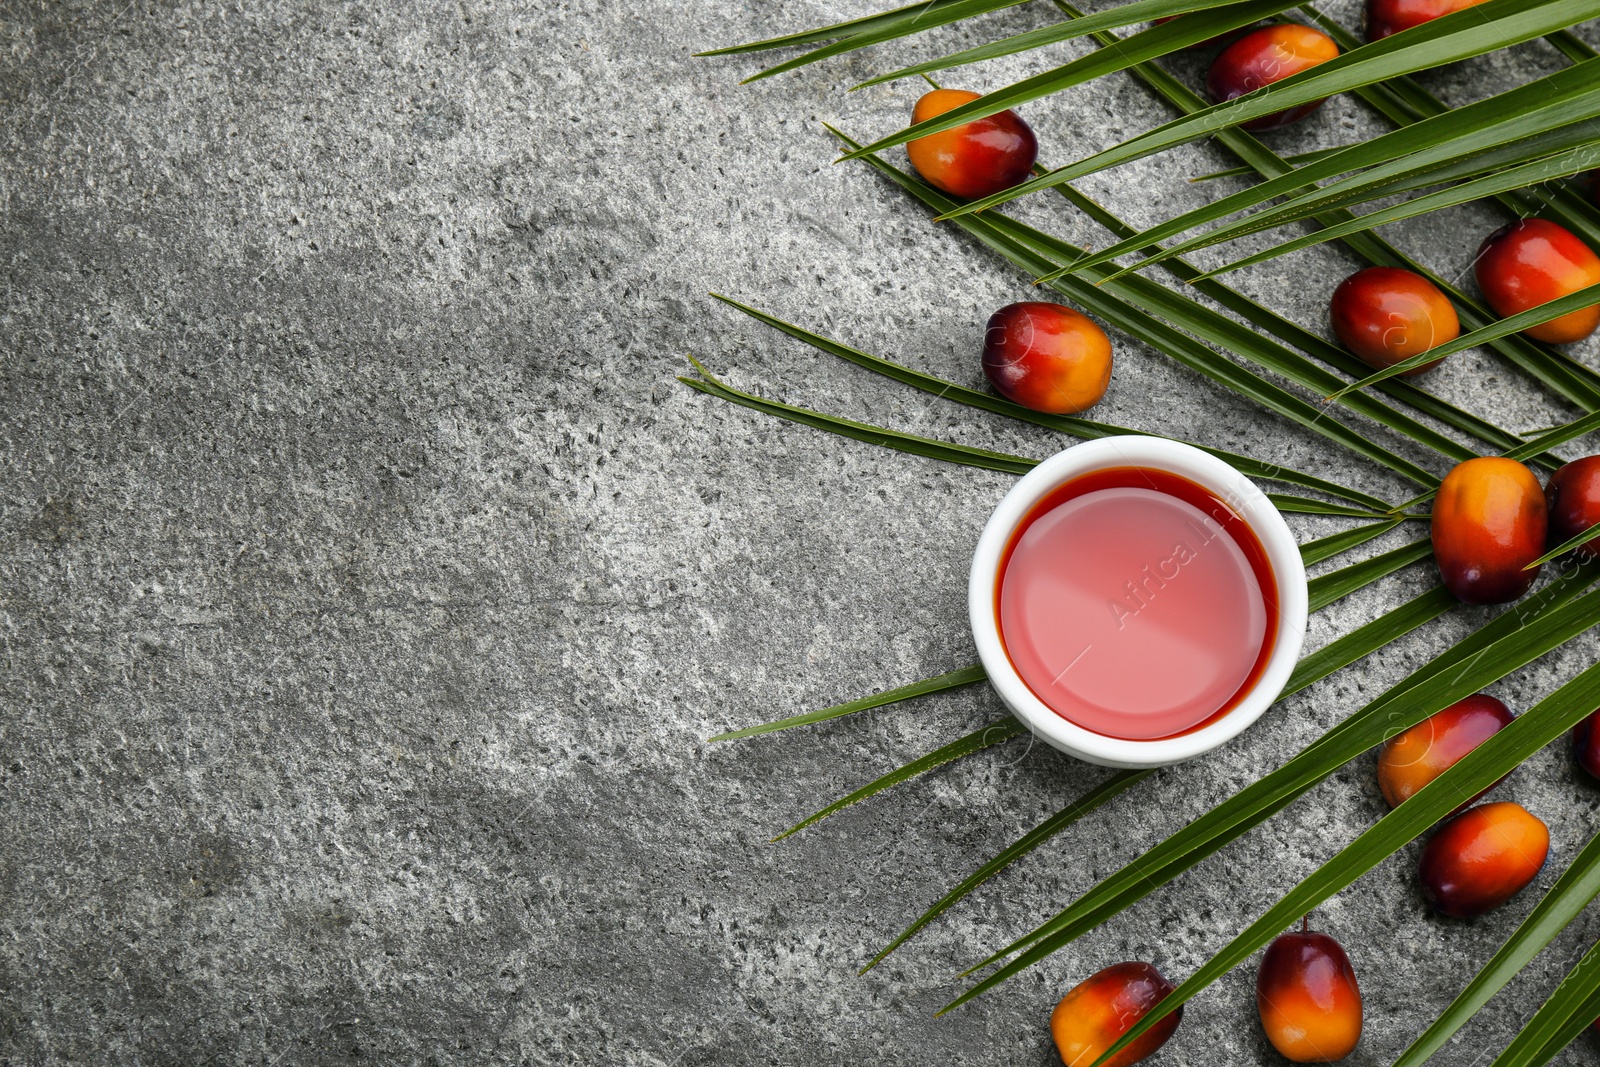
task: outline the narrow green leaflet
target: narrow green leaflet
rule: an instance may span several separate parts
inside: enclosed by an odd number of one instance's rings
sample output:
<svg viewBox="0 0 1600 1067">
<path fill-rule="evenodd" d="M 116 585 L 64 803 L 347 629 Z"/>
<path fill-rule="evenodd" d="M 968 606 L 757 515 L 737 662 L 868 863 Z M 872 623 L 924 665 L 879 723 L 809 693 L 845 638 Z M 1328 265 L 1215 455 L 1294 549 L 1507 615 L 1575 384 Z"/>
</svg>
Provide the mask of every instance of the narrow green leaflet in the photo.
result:
<svg viewBox="0 0 1600 1067">
<path fill-rule="evenodd" d="M 1447 343 L 1372 374 L 1339 390 L 1334 396 L 1352 392 L 1406 371 L 1481 344 L 1513 334 L 1571 312 L 1600 303 L 1600 284 L 1595 284 L 1466 333 Z"/>
<path fill-rule="evenodd" d="M 1570 190 L 1552 186 L 1500 194 L 1495 198 L 1516 218 L 1544 210 L 1594 243 L 1600 243 L 1600 230 L 1588 225 L 1587 217 L 1600 224 L 1587 199 L 1575 197 Z M 1449 111 L 1449 107 L 1424 89 L 1411 77 L 1400 77 L 1356 91 L 1400 126 Z M 1546 36 L 1545 40 L 1576 65 L 1594 57 L 1598 54 L 1567 31 L 1563 30 Z M 1343 51 L 1358 47 L 1362 43 L 1342 26 L 1306 3 L 1301 10 L 1319 27 L 1329 34 Z"/>
<path fill-rule="evenodd" d="M 1600 0 L 1488 0 L 1469 9 L 1460 10 L 1358 49 L 1223 104 L 1214 105 L 1034 180 L 951 210 L 950 215 L 981 211 L 1021 196 L 1165 150 L 1270 113 L 1323 98 L 1359 86 L 1511 46 L 1600 14 Z M 1049 73 L 1012 85 L 874 143 L 852 154 L 867 154 L 981 117 L 1055 91 Z"/>
<path fill-rule="evenodd" d="M 1443 586 L 1437 586 L 1312 653 L 1303 657 L 1297 664 L 1281 696 L 1286 697 L 1359 660 L 1459 606 L 1459 602 Z"/>
<path fill-rule="evenodd" d="M 1151 770 L 1125 770 L 1117 773 L 1040 824 L 1006 848 L 955 887 L 920 916 L 861 969 L 857 974 L 865 974 L 931 922 L 979 886 L 1059 833 L 1108 801 L 1155 772 Z"/>
<path fill-rule="evenodd" d="M 1590 841 L 1515 932 L 1444 1011 L 1402 1054 L 1391 1067 L 1418 1067 L 1447 1043 L 1448 1039 L 1566 927 L 1600 891 L 1600 834 Z"/>
<path fill-rule="evenodd" d="M 1427 558 L 1433 553 L 1430 539 L 1422 539 L 1381 554 L 1364 561 L 1308 581 L 1309 610 L 1316 611 L 1383 577 Z"/>
<path fill-rule="evenodd" d="M 1185 240 L 1162 253 L 1190 252 L 1313 217 L 1335 208 L 1349 208 L 1366 202 L 1408 193 L 1430 186 L 1445 186 L 1466 180 L 1482 183 L 1476 187 L 1484 197 L 1497 197 L 1517 216 L 1531 213 L 1539 206 L 1505 199 L 1506 189 L 1483 188 L 1501 181 L 1504 170 L 1544 164 L 1545 159 L 1559 156 L 1572 158 L 1577 162 L 1548 176 L 1553 179 L 1586 168 L 1586 154 L 1594 154 L 1600 135 L 1594 117 L 1441 162 L 1428 169 L 1413 169 L 1414 156 L 1312 189 L 1281 204 L 1265 208 Z M 1590 92 L 1587 102 L 1592 111 L 1600 116 L 1600 88 Z M 1526 180 L 1510 185 L 1511 192 L 1520 192 L 1532 184 Z M 1448 187 L 1428 196 L 1438 198 L 1455 195 Z M 1143 268 L 1143 262 L 1118 270 L 1118 275 Z M 1366 231 L 1358 226 L 1338 235 L 1342 238 Z M 1344 227 L 1367 216 L 1355 216 L 1338 225 Z M 1451 205 L 1435 202 L 1437 210 Z M 1409 127 L 1396 132 L 1405 133 L 1417 127 Z"/>
<path fill-rule="evenodd" d="M 1497 733 L 1493 744 L 1479 746 L 1377 822 L 1290 891 L 1137 1022 L 1095 1062 L 1102 1063 L 1281 933 L 1286 927 L 1351 884 L 1445 816 L 1467 798 L 1490 785 L 1593 712 L 1600 700 L 1600 666 L 1600 662 L 1586 669 Z M 1537 1028 L 1547 1010 L 1551 1025 L 1562 1023 L 1575 1004 L 1600 987 L 1600 966 L 1595 967 L 1592 981 L 1575 981 L 1568 1006 L 1558 992 L 1525 1028 L 1512 1047 Z M 1499 1062 L 1524 1064 L 1532 1061 L 1504 1055 Z M 1542 1043 L 1542 1038 L 1534 1035 L 1527 1044 Z"/>
<path fill-rule="evenodd" d="M 1459 605 L 1441 586 L 1396 608 L 1300 661 L 1286 686 L 1283 694 L 1284 698 L 1353 663 Z M 934 904 L 861 970 L 864 974 L 966 895 L 1082 817 L 1154 772 L 1123 770 L 1089 792 L 1003 850 Z"/>
<path fill-rule="evenodd" d="M 928 12 L 953 5 L 959 0 L 921 0 L 905 7 L 823 27 L 750 43 L 719 48 L 694 54 L 698 57 L 714 57 L 812 44 L 848 36 L 862 32 L 876 31 L 891 25 L 913 24 Z"/>
<path fill-rule="evenodd" d="M 1125 52 L 1116 55 L 1097 53 L 1100 58 L 1084 57 L 1042 75 L 1053 83 L 1052 93 L 1124 69 L 1130 65 L 1203 43 L 1216 35 L 1269 18 L 1296 5 L 1282 0 L 1250 0 L 1207 9 L 1205 19 L 1178 19 L 1126 37 Z M 1180 6 L 1172 0 L 1128 4 L 1078 20 L 1067 21 L 871 78 L 857 85 L 855 89 L 994 58 L 1161 16 L 1148 14 L 1129 19 L 1123 14 L 1135 8 L 1150 10 Z"/>
<path fill-rule="evenodd" d="M 981 409 L 1045 427 L 1084 440 L 1146 432 L 1074 417 L 1036 412 L 998 396 L 937 377 L 826 338 L 723 295 L 712 292 L 711 297 L 814 348 L 946 400 Z M 1281 465 L 1185 441 L 1229 463 L 1248 476 L 1302 486 L 1375 510 L 1388 511 L 1391 505 L 1375 497 Z"/>
<path fill-rule="evenodd" d="M 1600 622 L 1600 595 L 1578 596 L 1600 576 L 1600 566 L 1585 566 L 1566 573 L 1512 610 L 1503 613 L 1355 713 L 1289 761 L 1215 807 L 1105 879 L 1062 912 L 967 972 L 1011 958 L 949 1006 L 967 1001 L 1074 940 L 1211 855 L 1242 834 L 1276 814 L 1340 766 L 1381 741 L 1388 734 L 1412 724 L 1507 675 Z"/>
<path fill-rule="evenodd" d="M 1352 377 L 1364 376 L 1371 369 L 1356 357 L 1216 280 L 1202 278 L 1200 270 L 1176 256 L 1162 261 L 1165 270 L 1259 329 L 1325 365 Z M 1476 438 L 1499 451 L 1519 445 L 1520 438 L 1479 417 L 1447 403 L 1408 381 L 1388 378 L 1382 385 L 1383 391 L 1396 400 L 1451 427 Z M 1134 231 L 1099 204 L 1070 186 L 1058 186 L 1056 192 L 1119 237 L 1130 237 Z M 1562 461 L 1543 454 L 1532 461 L 1553 471 Z"/>
<path fill-rule="evenodd" d="M 1318 196 L 1325 187 L 1316 184 L 1326 179 L 1398 162 L 1398 166 L 1386 169 L 1380 178 L 1411 170 L 1413 157 L 1428 153 L 1420 162 L 1435 165 L 1583 120 L 1597 105 L 1591 98 L 1600 86 L 1600 63 L 1565 69 L 1535 82 L 1351 146 L 1166 221 L 1092 255 L 1070 269 L 1077 270 L 1101 264 L 1217 220 L 1288 195 Z M 1160 256 L 1183 254 L 1189 246 L 1173 246 Z"/>
<path fill-rule="evenodd" d="M 1582 532 L 1541 556 L 1522 569 L 1531 570 L 1573 550 L 1600 535 L 1600 522 L 1587 528 Z"/>
<path fill-rule="evenodd" d="M 1370 541 L 1399 526 L 1406 519 L 1397 517 L 1344 531 L 1300 545 L 1301 556 L 1305 565 L 1309 566 L 1343 553 Z"/>
<path fill-rule="evenodd" d="M 1361 215 L 1350 221 L 1282 242 L 1270 248 L 1232 262 L 1205 275 L 1211 277 L 1251 266 L 1341 237 L 1476 200 L 1493 194 L 1522 188 L 1589 169 L 1600 160 L 1600 146 L 1590 144 L 1525 165 L 1504 170 L 1387 208 Z"/>
<path fill-rule="evenodd" d="M 1385 519 L 1385 514 L 1339 504 L 1286 494 L 1268 493 L 1268 497 L 1279 510 L 1297 513 L 1358 518 Z"/>
<path fill-rule="evenodd" d="M 1492 1062 L 1491 1067 L 1533 1067 L 1545 1063 L 1591 1025 L 1600 1009 L 1600 944 L 1596 944 L 1585 954 L 1507 1048 Z"/>
<path fill-rule="evenodd" d="M 982 14 L 1017 5 L 1027 0 L 946 0 L 922 5 L 908 17 L 885 21 L 858 30 L 849 36 L 763 70 L 745 79 L 744 85 L 835 56 Z"/>
<path fill-rule="evenodd" d="M 1324 159 L 1346 150 L 1352 146 L 1340 145 L 1301 153 L 1293 154 L 1283 157 L 1285 161 L 1297 167 Z M 1189 183 L 1200 183 L 1224 178 L 1257 176 L 1256 169 L 1247 165 L 1241 165 L 1195 176 L 1188 179 Z"/>
<path fill-rule="evenodd" d="M 984 680 L 988 677 L 981 665 L 973 665 L 865 697 L 806 713 L 763 724 L 730 731 L 708 738 L 709 742 L 729 741 L 812 724 L 944 691 L 967 686 Z"/>
<path fill-rule="evenodd" d="M 773 843 L 781 840 L 849 806 L 946 763 L 1005 741 L 1026 732 L 1026 728 L 1012 716 L 1007 716 L 982 727 L 877 779 L 814 813 L 772 839 Z"/>
<path fill-rule="evenodd" d="M 679 381 L 699 391 L 794 422 L 891 449 L 953 463 L 1022 475 L 1039 461 L 1024 457 L 946 442 L 828 415 L 766 399 L 732 388 L 713 376 L 696 361 L 696 367 L 706 380 L 679 377 Z"/>
</svg>

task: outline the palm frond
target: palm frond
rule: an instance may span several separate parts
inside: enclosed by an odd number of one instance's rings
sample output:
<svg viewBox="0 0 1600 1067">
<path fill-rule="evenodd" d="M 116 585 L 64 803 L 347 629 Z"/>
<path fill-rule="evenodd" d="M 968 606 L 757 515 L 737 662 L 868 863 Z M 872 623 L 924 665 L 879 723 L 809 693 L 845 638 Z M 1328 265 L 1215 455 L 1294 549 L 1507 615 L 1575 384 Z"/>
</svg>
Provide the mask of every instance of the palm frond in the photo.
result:
<svg viewBox="0 0 1600 1067">
<path fill-rule="evenodd" d="M 1442 1013 L 1397 1059 L 1391 1067 L 1418 1067 L 1444 1045 L 1455 1032 L 1518 973 L 1600 893 L 1600 834 L 1589 842 L 1513 934 Z"/>
<path fill-rule="evenodd" d="M 985 681 L 988 676 L 981 665 L 973 665 L 878 693 L 821 709 L 754 726 L 728 731 L 709 738 L 710 743 L 746 738 L 817 723 Z"/>
<path fill-rule="evenodd" d="M 942 765 L 1005 741 L 1026 732 L 1026 728 L 1012 716 L 1007 716 L 983 726 L 964 736 L 886 774 L 819 810 L 773 838 L 773 842 L 779 841 L 869 797 Z"/>
<path fill-rule="evenodd" d="M 1596 663 L 1554 691 L 1495 735 L 1495 743 L 1478 746 L 1381 819 L 1298 884 L 1131 1027 L 1096 1063 L 1104 1062 L 1282 932 L 1289 925 L 1347 887 L 1464 802 L 1517 767 L 1524 760 L 1586 718 L 1600 702 L 1600 663 Z M 1546 1005 L 1551 1029 L 1567 1022 L 1567 1012 L 1590 993 L 1600 990 L 1600 967 L 1595 967 L 1592 982 L 1580 977 L 1567 993 L 1571 1008 L 1557 995 Z M 1546 1040 L 1536 1024 L 1543 1022 L 1538 1012 L 1523 1033 L 1535 1031 L 1542 1036 L 1528 1039 L 1529 1044 Z M 1506 1062 L 1530 1062 L 1513 1058 Z"/>
<path fill-rule="evenodd" d="M 1212 105 L 1043 176 L 991 196 L 951 208 L 950 216 L 985 210 L 1015 198 L 1175 147 L 1268 114 L 1425 68 L 1458 61 L 1514 45 L 1600 15 L 1600 0 L 1486 0 L 1352 51 L 1223 104 Z M 846 158 L 869 154 L 1003 110 L 1020 105 L 1055 91 L 1051 72 L 999 90 L 847 154 Z"/>
</svg>

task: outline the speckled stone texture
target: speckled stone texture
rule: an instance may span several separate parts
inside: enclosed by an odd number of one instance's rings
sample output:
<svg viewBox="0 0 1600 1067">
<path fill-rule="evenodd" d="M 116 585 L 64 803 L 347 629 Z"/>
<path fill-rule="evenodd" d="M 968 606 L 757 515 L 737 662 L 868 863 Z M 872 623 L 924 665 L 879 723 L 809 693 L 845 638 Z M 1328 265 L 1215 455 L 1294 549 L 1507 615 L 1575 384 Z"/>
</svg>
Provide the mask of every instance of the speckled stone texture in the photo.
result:
<svg viewBox="0 0 1600 1067">
<path fill-rule="evenodd" d="M 489 3 L 22 3 L 0 7 L 0 539 L 0 1061 L 10 1064 L 1049 1064 L 1048 1009 L 1068 986 L 1108 962 L 1142 957 L 1181 978 L 1383 810 L 1368 762 L 1360 759 L 1265 826 L 990 997 L 937 1021 L 931 1013 L 961 987 L 951 976 L 1292 753 L 1492 612 L 1466 609 L 1290 700 L 1223 752 L 1156 775 L 982 889 L 864 979 L 854 971 L 934 898 L 1105 773 L 1019 739 L 894 790 L 775 846 L 767 839 L 823 803 L 1001 713 L 984 686 L 776 737 L 708 747 L 707 736 L 970 664 L 964 573 L 979 527 L 1011 478 L 888 452 L 723 404 L 676 383 L 689 352 L 739 386 L 867 421 L 1039 457 L 1064 439 L 913 392 L 806 348 L 707 299 L 724 291 L 863 348 L 975 385 L 981 323 L 994 306 L 1032 294 L 1026 279 L 857 165 L 835 167 L 823 119 L 863 136 L 898 128 L 918 90 L 910 83 L 845 94 L 869 74 L 1049 21 L 1043 3 L 741 88 L 756 61 L 691 59 L 692 51 L 870 12 L 875 3 Z M 1413 846 L 1317 913 L 1362 974 L 1369 1024 L 1354 1064 L 1387 1064 L 1519 922 L 1530 897 L 1471 925 L 1430 918 L 1412 880 Z M 1283 460 L 1400 500 L 1407 486 L 1117 334 L 1118 371 L 1099 418 Z M 1027 108 L 1051 162 L 1087 153 L 1170 117 L 1140 85 L 1118 76 Z M 1275 1063 L 1256 1025 L 1248 964 L 1194 1001 L 1162 1064 Z M 1180 180 L 1232 162 L 1200 143 L 1081 183 L 1131 222 L 1149 223 L 1231 187 Z M 1489 355 L 1470 352 L 1433 376 L 1431 388 L 1518 431 L 1574 415 Z M 1447 1049 L 1438 1062 L 1478 1065 L 1516 1029 L 1600 927 L 1587 915 Z M 1593 828 L 1599 792 L 1550 749 L 1502 788 L 1551 824 L 1554 876 Z M 1355 260 L 1324 248 L 1237 276 L 1238 286 L 1321 331 L 1327 293 Z M 1486 207 L 1392 229 L 1393 239 L 1455 276 L 1496 216 Z M 1558 65 L 1538 42 L 1425 78 L 1460 103 Z M 1428 585 L 1419 566 L 1316 615 L 1314 648 Z M 1379 130 L 1360 103 L 1342 98 L 1272 142 L 1290 153 Z M 1494 688 L 1519 711 L 1596 655 L 1586 638 Z M 949 75 L 949 83 L 991 89 L 1088 49 L 1079 42 Z M 1059 201 L 1037 198 L 1019 213 L 1073 241 L 1104 245 L 1107 235 Z M 1183 56 L 1172 69 L 1197 85 L 1203 60 Z M 1304 539 L 1343 525 L 1295 517 Z M 1441 459 L 1373 433 L 1441 473 Z"/>
</svg>

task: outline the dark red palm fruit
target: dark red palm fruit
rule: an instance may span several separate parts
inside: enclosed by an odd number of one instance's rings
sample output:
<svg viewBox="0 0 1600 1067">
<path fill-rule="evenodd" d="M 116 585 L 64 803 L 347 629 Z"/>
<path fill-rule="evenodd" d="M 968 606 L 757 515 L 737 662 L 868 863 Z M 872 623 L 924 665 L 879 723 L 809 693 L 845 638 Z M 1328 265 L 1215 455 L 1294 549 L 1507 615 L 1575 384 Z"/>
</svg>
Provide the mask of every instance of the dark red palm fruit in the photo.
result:
<svg viewBox="0 0 1600 1067">
<path fill-rule="evenodd" d="M 1548 855 L 1549 837 L 1545 824 L 1517 803 L 1495 802 L 1468 809 L 1445 822 L 1424 848 L 1419 865 L 1419 879 L 1424 897 L 1437 912 L 1450 917 L 1470 918 L 1487 913 L 1512 898 L 1536 877 Z"/>
<path fill-rule="evenodd" d="M 1458 464 L 1442 481 L 1433 504 L 1431 530 L 1434 555 L 1444 585 L 1461 601 L 1471 604 L 1506 603 L 1523 595 L 1535 581 L 1542 567 L 1525 568 L 1545 552 L 1547 513 L 1543 490 L 1530 470 L 1519 462 L 1499 457 L 1480 457 Z"/>
<path fill-rule="evenodd" d="M 908 142 L 907 149 L 912 165 L 925 180 L 942 191 L 968 199 L 979 199 L 1012 187 L 1028 177 L 1037 156 L 1037 140 L 1031 128 L 1012 111 L 1007 110 Z M 924 94 L 914 106 L 913 123 L 921 123 L 980 98 L 980 94 L 964 90 L 936 89 Z"/>
<path fill-rule="evenodd" d="M 1381 370 L 1455 339 L 1461 330 L 1454 306 L 1434 284 L 1416 272 L 1392 267 L 1370 267 L 1349 276 L 1336 288 L 1330 303 L 1330 315 L 1333 331 L 1346 346 L 1366 364 Z M 1438 365 L 1435 361 L 1402 373 L 1407 376 L 1420 374 Z"/>
<path fill-rule="evenodd" d="M 1564 544 L 1600 521 L 1600 455 L 1582 458 L 1565 464 L 1552 475 L 1546 489 L 1548 505 L 1548 536 L 1551 548 Z M 1600 534 L 1582 543 L 1575 551 L 1583 556 L 1600 557 Z"/>
<path fill-rule="evenodd" d="M 1600 779 L 1600 711 L 1596 711 L 1578 724 L 1571 733 L 1573 754 L 1581 769 L 1592 777 Z"/>
<path fill-rule="evenodd" d="M 1329 1062 L 1343 1058 L 1355 1049 L 1362 1032 L 1362 999 L 1354 970 L 1340 944 L 1328 934 L 1303 931 L 1281 935 L 1267 949 L 1258 972 L 1257 1003 L 1263 1029 L 1276 1050 L 1293 1062 Z"/>
<path fill-rule="evenodd" d="M 1484 240 L 1475 263 L 1475 276 L 1481 292 L 1497 314 L 1507 317 L 1554 300 L 1600 282 L 1600 257 L 1575 235 L 1557 223 L 1530 217 L 1500 228 Z M 1600 326 L 1600 302 L 1526 329 L 1524 335 L 1553 344 L 1565 344 L 1585 339 Z"/>
<path fill-rule="evenodd" d="M 1367 0 L 1367 40 L 1372 42 L 1451 13 L 1473 6 L 1484 0 Z"/>
<path fill-rule="evenodd" d="M 1383 743 L 1378 751 L 1377 774 L 1380 790 L 1391 808 L 1397 807 L 1512 721 L 1513 715 L 1501 701 L 1486 694 L 1477 694 L 1462 699 Z M 1474 803 L 1495 786 L 1497 782 L 1462 804 L 1458 810 Z"/>
<path fill-rule="evenodd" d="M 1221 52 L 1208 70 L 1207 87 L 1213 101 L 1221 104 L 1337 57 L 1340 52 L 1332 39 L 1320 31 L 1295 23 L 1281 23 L 1254 30 Z M 1242 123 L 1242 128 L 1255 131 L 1277 129 L 1302 119 L 1320 107 L 1323 101 L 1317 100 Z"/>
<path fill-rule="evenodd" d="M 1104 396 L 1112 369 L 1112 348 L 1108 337 L 1090 318 L 1070 308 L 1046 302 L 1022 302 L 1005 306 L 994 313 L 988 321 L 982 359 L 984 372 L 996 390 L 1007 399 L 1036 411 L 1057 414 L 1074 414 L 1090 408 Z"/>
<path fill-rule="evenodd" d="M 1107 966 L 1077 985 L 1062 998 L 1051 1015 L 1050 1028 L 1061 1058 L 1066 1067 L 1088 1067 L 1175 988 L 1152 964 L 1134 961 Z M 1172 1035 L 1182 1018 L 1182 1007 L 1177 1008 L 1101 1066 L 1106 1067 L 1127 1067 L 1155 1053 Z"/>
</svg>

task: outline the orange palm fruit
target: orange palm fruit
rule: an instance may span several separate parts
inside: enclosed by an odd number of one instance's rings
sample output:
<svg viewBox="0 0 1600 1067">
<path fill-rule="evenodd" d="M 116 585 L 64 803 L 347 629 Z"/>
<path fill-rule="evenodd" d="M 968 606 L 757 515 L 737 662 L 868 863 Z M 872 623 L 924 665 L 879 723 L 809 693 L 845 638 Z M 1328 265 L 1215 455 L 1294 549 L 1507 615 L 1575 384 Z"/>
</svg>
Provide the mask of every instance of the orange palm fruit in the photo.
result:
<svg viewBox="0 0 1600 1067">
<path fill-rule="evenodd" d="M 1330 303 L 1330 317 L 1334 333 L 1362 362 L 1381 370 L 1455 339 L 1461 330 L 1454 306 L 1434 284 L 1416 272 L 1392 267 L 1369 267 L 1348 277 L 1336 288 Z M 1407 376 L 1423 373 L 1438 364 L 1428 363 L 1402 373 Z"/>
<path fill-rule="evenodd" d="M 1105 395 L 1112 369 L 1112 347 L 1108 336 L 1091 319 L 1073 309 L 1046 302 L 1020 302 L 998 309 L 988 321 L 982 358 L 984 372 L 996 390 L 1008 399 L 1036 411 L 1057 414 L 1075 414 L 1095 405 Z"/>
<path fill-rule="evenodd" d="M 1037 155 L 1037 140 L 1031 128 L 1012 111 L 1006 110 L 910 141 L 906 147 L 913 167 L 928 183 L 949 194 L 970 199 L 982 198 L 1014 186 L 1028 177 Z M 913 110 L 914 124 L 933 119 L 959 106 L 980 98 L 980 94 L 964 90 L 936 89 L 921 96 Z"/>
<path fill-rule="evenodd" d="M 1059 1002 L 1051 1015 L 1050 1026 L 1057 1048 L 1065 1067 L 1088 1067 L 1159 1002 L 1172 993 L 1174 987 L 1152 964 L 1134 961 L 1115 964 L 1098 971 L 1069 991 Z M 1167 1015 L 1101 1067 L 1128 1067 L 1154 1053 L 1169 1039 L 1181 1020 L 1182 1007 Z"/>
<path fill-rule="evenodd" d="M 1227 47 L 1217 57 L 1207 73 L 1207 87 L 1213 102 L 1224 103 L 1339 56 L 1338 46 L 1325 33 L 1297 23 L 1279 23 L 1254 30 Z M 1276 129 L 1302 119 L 1320 107 L 1323 101 L 1317 100 L 1243 122 L 1241 128 L 1257 131 Z"/>
<path fill-rule="evenodd" d="M 1367 40 L 1375 41 L 1462 9 L 1473 6 L 1484 0 L 1367 0 Z"/>
<path fill-rule="evenodd" d="M 1443 582 L 1457 598 L 1468 604 L 1503 603 L 1520 597 L 1531 587 L 1541 568 L 1524 569 L 1544 553 L 1548 519 L 1543 490 L 1534 474 L 1520 462 L 1498 457 L 1480 457 L 1458 464 L 1443 480 L 1433 503 L 1431 530 L 1435 558 Z"/>
<path fill-rule="evenodd" d="M 1482 243 L 1474 268 L 1480 291 L 1497 314 L 1507 317 L 1600 283 L 1600 258 L 1580 239 L 1562 226 L 1544 219 L 1527 218 L 1497 230 Z M 1600 326 L 1600 302 L 1523 330 L 1524 335 L 1552 344 L 1565 344 L 1585 339 Z"/>
<path fill-rule="evenodd" d="M 1361 1035 L 1363 1018 L 1362 999 L 1354 970 L 1340 943 L 1326 934 L 1303 929 L 1278 937 L 1268 948 L 1258 971 L 1257 1004 L 1264 1031 L 1275 1048 L 1291 1062 L 1328 1062 L 1341 1059 L 1355 1049 Z"/>
<path fill-rule="evenodd" d="M 1423 895 L 1435 910 L 1449 917 L 1469 918 L 1481 915 L 1505 903 L 1534 879 L 1548 855 L 1549 837 L 1545 824 L 1518 804 L 1498 801 L 1474 807 L 1447 820 L 1425 846 L 1418 867 Z"/>
<path fill-rule="evenodd" d="M 1486 694 L 1477 694 L 1461 700 L 1384 742 L 1378 753 L 1378 778 L 1380 789 L 1391 808 L 1398 806 L 1512 721 L 1513 715 L 1501 701 Z M 1495 786 L 1491 785 L 1461 806 L 1469 806 Z"/>
</svg>

